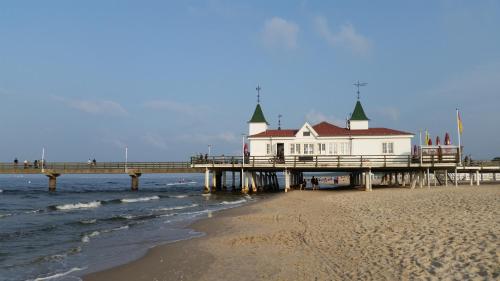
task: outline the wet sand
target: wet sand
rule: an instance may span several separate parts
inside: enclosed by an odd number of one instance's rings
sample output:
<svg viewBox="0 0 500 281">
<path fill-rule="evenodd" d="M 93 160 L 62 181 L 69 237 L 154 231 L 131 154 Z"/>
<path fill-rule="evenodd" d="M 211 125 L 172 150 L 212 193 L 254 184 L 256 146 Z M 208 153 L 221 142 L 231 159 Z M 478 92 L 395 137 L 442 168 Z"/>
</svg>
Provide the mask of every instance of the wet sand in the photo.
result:
<svg viewBox="0 0 500 281">
<path fill-rule="evenodd" d="M 436 187 L 411 190 L 403 188 L 376 188 L 371 192 L 353 190 L 337 191 L 294 191 L 277 195 L 254 204 L 217 213 L 211 218 L 198 221 L 191 227 L 208 234 L 203 237 L 160 246 L 150 250 L 143 258 L 119 267 L 85 276 L 85 281 L 104 280 L 491 280 L 500 279 L 500 185 L 484 185 L 479 187 Z"/>
</svg>

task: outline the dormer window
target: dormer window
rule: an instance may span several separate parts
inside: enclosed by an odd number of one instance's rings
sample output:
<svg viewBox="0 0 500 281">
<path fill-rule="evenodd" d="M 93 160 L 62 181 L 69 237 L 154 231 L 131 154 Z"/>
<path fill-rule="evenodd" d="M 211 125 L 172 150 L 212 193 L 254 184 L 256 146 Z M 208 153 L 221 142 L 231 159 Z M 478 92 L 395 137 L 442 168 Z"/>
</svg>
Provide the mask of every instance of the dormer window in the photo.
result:
<svg viewBox="0 0 500 281">
<path fill-rule="evenodd" d="M 303 134 L 303 136 L 310 136 L 310 132 L 308 131 L 304 131 Z"/>
</svg>

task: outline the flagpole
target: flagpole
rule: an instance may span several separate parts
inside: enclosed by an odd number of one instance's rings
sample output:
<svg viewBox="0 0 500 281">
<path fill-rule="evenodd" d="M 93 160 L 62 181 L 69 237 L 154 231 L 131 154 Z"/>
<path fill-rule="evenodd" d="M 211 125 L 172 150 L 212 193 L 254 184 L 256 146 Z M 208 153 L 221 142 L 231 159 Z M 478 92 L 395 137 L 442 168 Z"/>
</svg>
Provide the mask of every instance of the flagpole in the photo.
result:
<svg viewBox="0 0 500 281">
<path fill-rule="evenodd" d="M 460 109 L 456 108 L 456 118 L 457 126 L 458 144 L 458 153 L 459 161 L 459 165 L 460 167 L 462 163 L 461 160 L 462 153 L 461 152 L 461 141 L 460 126 L 459 121 L 460 123 L 459 116 L 459 110 Z"/>
<path fill-rule="evenodd" d="M 42 173 L 44 172 L 45 160 L 45 149 L 43 146 L 42 151 L 42 157 L 41 161 L 42 169 Z"/>
<path fill-rule="evenodd" d="M 422 165 L 422 154 L 423 156 L 422 151 L 422 130 L 419 130 L 419 134 L 420 150 L 420 165 Z"/>
</svg>

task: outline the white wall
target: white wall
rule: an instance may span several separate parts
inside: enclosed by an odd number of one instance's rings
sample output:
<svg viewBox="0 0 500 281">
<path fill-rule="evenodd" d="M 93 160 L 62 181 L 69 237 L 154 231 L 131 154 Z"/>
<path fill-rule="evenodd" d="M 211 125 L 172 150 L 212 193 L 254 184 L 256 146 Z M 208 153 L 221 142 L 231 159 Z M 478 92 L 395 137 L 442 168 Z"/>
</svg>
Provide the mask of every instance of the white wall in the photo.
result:
<svg viewBox="0 0 500 281">
<path fill-rule="evenodd" d="M 249 123 L 249 134 L 250 136 L 253 135 L 266 131 L 268 127 L 266 123 Z"/>
<path fill-rule="evenodd" d="M 350 120 L 349 123 L 350 129 L 353 130 L 365 130 L 369 128 L 368 121 L 366 120 Z"/>
<path fill-rule="evenodd" d="M 304 155 L 304 144 L 313 144 L 314 152 L 312 155 L 383 155 L 382 146 L 383 142 L 393 142 L 393 153 L 388 155 L 411 155 L 411 140 L 412 136 L 389 136 L 367 137 L 353 137 L 352 140 L 348 137 L 316 137 L 312 136 L 306 137 L 299 135 L 295 138 L 249 138 L 251 156 L 267 156 L 267 145 L 272 143 L 272 152 L 269 156 L 276 155 L 276 143 L 284 143 L 285 155 Z M 300 154 L 290 154 L 290 143 L 296 144 L 300 144 L 301 148 Z M 325 143 L 325 152 L 320 154 L 317 146 L 321 143 Z M 337 144 L 337 152 L 334 151 L 334 144 Z M 329 145 L 332 144 L 332 153 L 330 153 Z M 344 154 L 341 150 L 342 144 L 344 144 Z"/>
</svg>

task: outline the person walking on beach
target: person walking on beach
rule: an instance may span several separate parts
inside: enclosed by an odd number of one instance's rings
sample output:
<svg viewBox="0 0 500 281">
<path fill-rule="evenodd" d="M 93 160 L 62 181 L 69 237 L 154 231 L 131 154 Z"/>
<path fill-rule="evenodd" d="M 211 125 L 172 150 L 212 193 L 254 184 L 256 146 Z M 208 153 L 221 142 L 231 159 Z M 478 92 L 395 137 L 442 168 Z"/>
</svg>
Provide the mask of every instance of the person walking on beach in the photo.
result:
<svg viewBox="0 0 500 281">
<path fill-rule="evenodd" d="M 316 180 L 314 176 L 311 178 L 312 191 L 313 189 L 313 192 L 316 188 L 316 184 L 315 186 Z"/>
<path fill-rule="evenodd" d="M 305 178 L 304 178 L 301 184 L 301 188 L 300 189 L 306 190 L 307 182 Z"/>
</svg>

